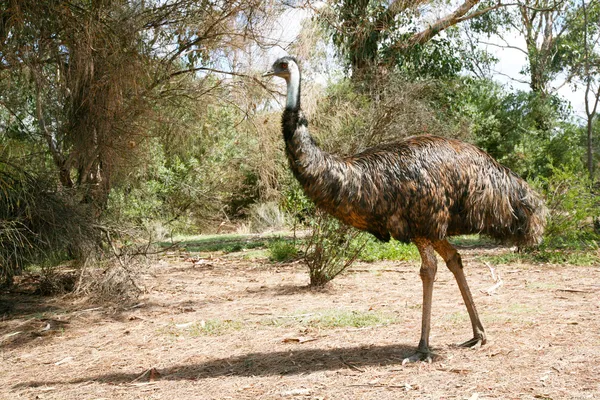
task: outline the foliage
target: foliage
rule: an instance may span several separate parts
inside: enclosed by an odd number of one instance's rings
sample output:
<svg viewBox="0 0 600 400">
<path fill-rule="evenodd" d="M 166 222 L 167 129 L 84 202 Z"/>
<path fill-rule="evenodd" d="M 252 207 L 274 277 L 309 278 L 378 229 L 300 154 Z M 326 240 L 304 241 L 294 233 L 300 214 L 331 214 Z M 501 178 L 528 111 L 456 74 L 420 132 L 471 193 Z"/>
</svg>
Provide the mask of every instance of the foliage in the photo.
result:
<svg viewBox="0 0 600 400">
<path fill-rule="evenodd" d="M 341 57 L 351 69 L 353 79 L 371 81 L 375 80 L 385 71 L 397 67 L 412 76 L 441 77 L 453 76 L 463 68 L 464 60 L 473 57 L 460 57 L 456 50 L 458 41 L 448 40 L 448 36 L 453 36 L 452 28 L 459 23 L 480 15 L 485 15 L 489 10 L 481 10 L 463 18 L 478 2 L 465 3 L 448 15 L 440 15 L 437 2 L 428 2 L 428 7 L 418 7 L 424 2 L 389 2 L 377 0 L 356 1 L 352 0 L 336 0 L 328 3 L 316 16 L 328 32 L 334 45 Z"/>
<path fill-rule="evenodd" d="M 268 244 L 269 254 L 269 260 L 279 262 L 284 262 L 289 261 L 295 259 L 298 255 L 298 249 L 294 243 L 283 239 L 273 241 Z"/>
<path fill-rule="evenodd" d="M 58 182 L 80 201 L 93 205 L 94 218 L 99 218 L 107 206 L 108 198 L 117 178 L 139 169 L 143 159 L 150 156 L 156 144 L 147 142 L 156 136 L 181 131 L 168 125 L 176 119 L 166 119 L 161 111 L 227 93 L 229 102 L 236 92 L 224 80 L 215 78 L 212 71 L 221 69 L 226 54 L 232 54 L 244 45 L 245 38 L 255 24 L 266 19 L 271 6 L 252 1 L 204 2 L 185 0 L 170 4 L 152 1 L 144 2 L 124 2 L 116 0 L 93 2 L 78 0 L 67 3 L 56 1 L 39 2 L 30 0 L 17 2 L 2 0 L 0 4 L 0 40 L 2 44 L 0 82 L 10 90 L 2 91 L 0 103 L 9 112 L 1 114 L 13 128 L 17 119 L 21 131 L 29 133 L 28 142 L 44 147 L 51 162 L 46 166 L 57 178 Z M 249 35 L 256 42 L 260 41 L 259 36 Z M 179 142 L 171 136 L 169 142 L 175 144 Z"/>
<path fill-rule="evenodd" d="M 273 230 L 275 231 L 284 229 L 287 225 L 287 217 L 276 202 L 268 202 L 253 204 L 249 207 L 249 218 L 252 230 L 256 232 L 264 232 L 268 230 Z"/>
<path fill-rule="evenodd" d="M 399 242 L 393 239 L 389 242 L 383 243 L 369 236 L 363 249 L 358 257 L 361 261 L 372 262 L 384 260 L 403 261 L 411 261 L 420 260 L 420 256 L 417 249 L 414 245 Z"/>
<path fill-rule="evenodd" d="M 282 205 L 282 210 L 292 217 L 292 222 L 295 230 L 299 226 L 304 226 L 315 212 L 315 205 L 304 193 L 298 181 L 290 177 L 290 183 L 284 186 L 282 192 L 282 197 L 281 201 Z"/>
<path fill-rule="evenodd" d="M 277 21 L 282 3 L 250 0 L 163 3 L 159 1 L 70 1 L 0 0 L 0 245 L 0 271 L 5 281 L 30 264 L 50 270 L 59 260 L 80 259 L 112 249 L 97 227 L 134 227 L 146 237 L 162 239 L 175 233 L 194 233 L 243 227 L 263 231 L 302 225 L 312 228 L 306 257 L 314 284 L 324 284 L 358 257 L 366 260 L 415 258 L 414 248 L 393 243 L 382 245 L 318 215 L 287 168 L 281 137 L 280 111 L 270 112 L 273 102 L 262 83 L 249 70 L 256 67 L 262 51 L 276 44 L 267 39 L 268 22 Z M 463 138 L 480 146 L 502 163 L 536 184 L 546 194 L 552 213 L 546 241 L 548 248 L 594 246 L 598 239 L 592 223 L 598 218 L 597 187 L 582 178 L 586 161 L 591 172 L 599 157 L 597 111 L 589 109 L 587 131 L 573 117 L 575 112 L 552 91 L 552 79 L 565 76 L 567 84 L 587 88 L 592 101 L 598 92 L 598 28 L 599 2 L 587 1 L 523 3 L 523 7 L 495 8 L 496 2 L 482 1 L 442 27 L 437 12 L 449 4 L 430 2 L 415 12 L 415 2 L 334 0 L 316 11 L 315 18 L 325 32 L 303 33 L 291 48 L 307 55 L 303 102 L 313 135 L 325 150 L 342 155 L 353 154 L 374 145 L 424 133 Z M 525 39 L 528 64 L 523 72 L 532 90 L 510 90 L 492 81 L 489 67 L 495 60 L 475 45 L 487 35 L 505 35 L 515 28 Z M 346 70 L 342 78 L 324 83 L 313 71 L 327 72 L 335 62 L 327 40 L 331 40 Z M 264 245 L 267 240 L 219 245 L 197 244 L 201 248 L 231 251 Z M 292 256 L 292 247 L 278 241 L 270 246 L 275 258 Z M 459 32 L 457 23 L 470 20 L 468 35 Z M 126 237 L 116 240 L 135 244 L 136 238 Z"/>
<path fill-rule="evenodd" d="M 496 264 L 532 263 L 565 264 L 583 266 L 590 266 L 597 265 L 600 261 L 600 257 L 593 251 L 588 250 L 555 249 L 542 247 L 541 249 L 527 252 L 515 252 L 493 255 L 486 255 L 478 257 L 481 260 Z"/>
<path fill-rule="evenodd" d="M 161 137 L 148 141 L 148 156 L 146 165 L 129 174 L 116 177 L 105 218 L 120 223 L 131 223 L 145 227 L 160 237 L 169 232 L 194 233 L 216 226 L 226 217 L 230 218 L 239 217 L 250 212 L 251 205 L 257 198 L 256 179 L 250 179 L 253 173 L 244 155 L 253 152 L 256 140 L 239 141 L 242 131 L 236 121 L 240 116 L 238 111 L 214 104 L 204 106 L 199 121 L 185 121 L 195 135 L 180 135 L 175 133 L 173 127 Z M 193 109 L 177 111 L 187 120 L 192 118 Z"/>
<path fill-rule="evenodd" d="M 366 237 L 360 232 L 349 226 L 342 224 L 319 209 L 314 218 L 310 222 L 311 231 L 306 239 L 304 254 L 304 261 L 309 268 L 310 286 L 322 286 L 340 274 L 356 260 L 366 243 Z"/>
<path fill-rule="evenodd" d="M 47 177 L 28 173 L 18 166 L 2 161 L 0 165 L 0 277 L 1 283 L 11 283 L 14 276 L 30 265 L 36 264 L 49 271 L 58 263 L 65 260 L 76 259 L 83 262 L 98 244 L 99 234 L 87 217 L 85 207 L 72 202 L 68 193 L 54 191 Z"/>
<path fill-rule="evenodd" d="M 394 60 L 395 67 L 403 76 L 407 76 L 410 79 L 449 79 L 456 78 L 460 72 L 467 68 L 471 68 L 469 64 L 470 59 L 466 55 L 461 43 L 448 37 L 438 37 L 423 45 L 415 45 L 401 52 L 387 50 L 391 54 L 387 57 Z"/>
<path fill-rule="evenodd" d="M 561 168 L 567 166 L 571 168 L 582 168 L 582 159 L 581 130 L 569 120 L 570 108 L 556 96 L 542 96 L 534 92 L 508 91 L 493 81 L 482 79 L 465 78 L 441 85 L 436 100 L 449 120 L 461 117 L 457 122 L 465 125 L 469 138 L 497 160 L 525 178 L 551 175 L 553 168 Z M 544 124 L 539 126 L 541 120 Z"/>
<path fill-rule="evenodd" d="M 594 191 L 586 174 L 568 169 L 555 169 L 552 176 L 548 178 L 540 177 L 535 184 L 544 191 L 550 214 L 545 234 L 544 248 L 564 248 L 568 247 L 583 248 L 597 248 L 600 238 L 600 233 L 595 225 L 600 217 L 600 197 Z"/>
<path fill-rule="evenodd" d="M 377 99 L 373 99 L 357 88 L 356 83 L 349 80 L 342 80 L 329 86 L 323 98 L 319 99 L 317 108 L 311 119 L 311 132 L 325 150 L 343 155 L 354 154 L 372 146 L 383 143 L 397 141 L 410 136 L 426 133 L 454 137 L 462 135 L 462 117 L 456 113 L 443 112 L 453 102 L 441 98 L 441 93 L 447 92 L 446 87 L 451 85 L 437 80 L 423 80 L 415 83 L 400 74 L 392 74 L 377 82 L 368 83 L 370 88 L 381 96 Z"/>
</svg>

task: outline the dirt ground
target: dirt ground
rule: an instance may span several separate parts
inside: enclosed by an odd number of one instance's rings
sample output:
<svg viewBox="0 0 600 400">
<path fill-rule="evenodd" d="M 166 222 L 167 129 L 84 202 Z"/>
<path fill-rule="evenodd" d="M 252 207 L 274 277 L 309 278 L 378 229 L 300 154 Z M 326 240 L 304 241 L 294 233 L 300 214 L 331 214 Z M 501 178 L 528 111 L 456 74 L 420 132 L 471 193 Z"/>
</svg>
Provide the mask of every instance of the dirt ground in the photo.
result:
<svg viewBox="0 0 600 400">
<path fill-rule="evenodd" d="M 137 303 L 121 307 L 77 302 L 68 298 L 50 298 L 3 293 L 0 299 L 0 360 L 0 399 L 469 399 L 600 399 L 600 266 L 525 265 L 517 264 L 495 266 L 504 284 L 487 293 L 495 285 L 488 267 L 476 256 L 499 249 L 461 249 L 469 282 L 488 337 L 488 343 L 477 350 L 459 348 L 455 344 L 471 338 L 470 321 L 451 273 L 440 263 L 434 294 L 431 343 L 437 356 L 433 362 L 402 365 L 402 360 L 414 351 L 419 338 L 421 314 L 421 285 L 416 262 L 358 264 L 353 270 L 335 279 L 329 288 L 318 291 L 307 289 L 307 272 L 299 263 L 284 265 L 220 255 L 199 262 L 176 254 L 146 269 L 140 281 L 147 290 Z"/>
</svg>

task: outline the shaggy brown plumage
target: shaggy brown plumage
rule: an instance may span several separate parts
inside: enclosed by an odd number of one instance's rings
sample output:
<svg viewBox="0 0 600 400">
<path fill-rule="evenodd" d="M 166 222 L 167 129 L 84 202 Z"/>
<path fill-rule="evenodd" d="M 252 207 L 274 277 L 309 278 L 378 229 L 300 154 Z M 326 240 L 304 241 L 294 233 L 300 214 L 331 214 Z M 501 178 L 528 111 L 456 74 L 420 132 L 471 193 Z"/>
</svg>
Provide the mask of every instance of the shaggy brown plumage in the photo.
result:
<svg viewBox="0 0 600 400">
<path fill-rule="evenodd" d="M 424 287 L 423 332 L 417 355 L 409 360 L 429 358 L 428 338 L 432 283 L 437 269 L 433 249 L 439 253 L 455 275 L 471 317 L 475 338 L 465 345 L 485 344 L 485 335 L 474 306 L 462 269 L 462 263 L 457 252 L 446 240 L 447 236 L 480 233 L 510 244 L 521 246 L 538 244 L 541 240 L 545 225 L 546 209 L 542 200 L 519 176 L 497 162 L 481 149 L 462 141 L 429 135 L 408 138 L 402 142 L 375 147 L 353 156 L 341 158 L 321 150 L 308 132 L 308 124 L 300 108 L 300 71 L 294 58 L 285 57 L 274 63 L 272 74 L 282 77 L 288 82 L 288 97 L 282 120 L 282 128 L 290 167 L 306 193 L 316 204 L 341 221 L 372 234 L 380 240 L 387 241 L 392 237 L 403 242 L 414 242 L 419 249 L 423 262 L 421 273 Z"/>
</svg>

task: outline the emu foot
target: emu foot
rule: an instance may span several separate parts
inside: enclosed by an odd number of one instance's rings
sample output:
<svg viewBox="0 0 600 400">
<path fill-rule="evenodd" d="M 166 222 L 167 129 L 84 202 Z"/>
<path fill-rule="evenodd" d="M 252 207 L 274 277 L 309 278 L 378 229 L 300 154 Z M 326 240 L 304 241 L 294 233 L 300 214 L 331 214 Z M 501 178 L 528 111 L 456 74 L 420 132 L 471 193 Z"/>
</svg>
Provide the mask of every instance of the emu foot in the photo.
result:
<svg viewBox="0 0 600 400">
<path fill-rule="evenodd" d="M 402 360 L 402 365 L 404 365 L 421 361 L 428 363 L 432 363 L 432 357 L 433 355 L 429 350 L 425 351 L 418 350 L 417 352 L 406 358 Z"/>
<path fill-rule="evenodd" d="M 481 347 L 482 345 L 486 343 L 486 339 L 484 335 L 480 337 L 475 337 L 463 343 L 458 345 L 459 347 L 477 349 Z"/>
</svg>

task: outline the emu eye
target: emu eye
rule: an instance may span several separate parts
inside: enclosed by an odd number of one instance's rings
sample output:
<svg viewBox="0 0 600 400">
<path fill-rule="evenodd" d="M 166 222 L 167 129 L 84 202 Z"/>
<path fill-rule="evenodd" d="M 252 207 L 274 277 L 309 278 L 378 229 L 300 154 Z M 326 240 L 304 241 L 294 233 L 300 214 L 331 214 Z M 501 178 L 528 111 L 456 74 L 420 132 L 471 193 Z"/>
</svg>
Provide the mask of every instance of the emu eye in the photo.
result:
<svg viewBox="0 0 600 400">
<path fill-rule="evenodd" d="M 288 68 L 288 63 L 281 63 L 280 66 L 283 70 L 287 70 Z"/>
</svg>

